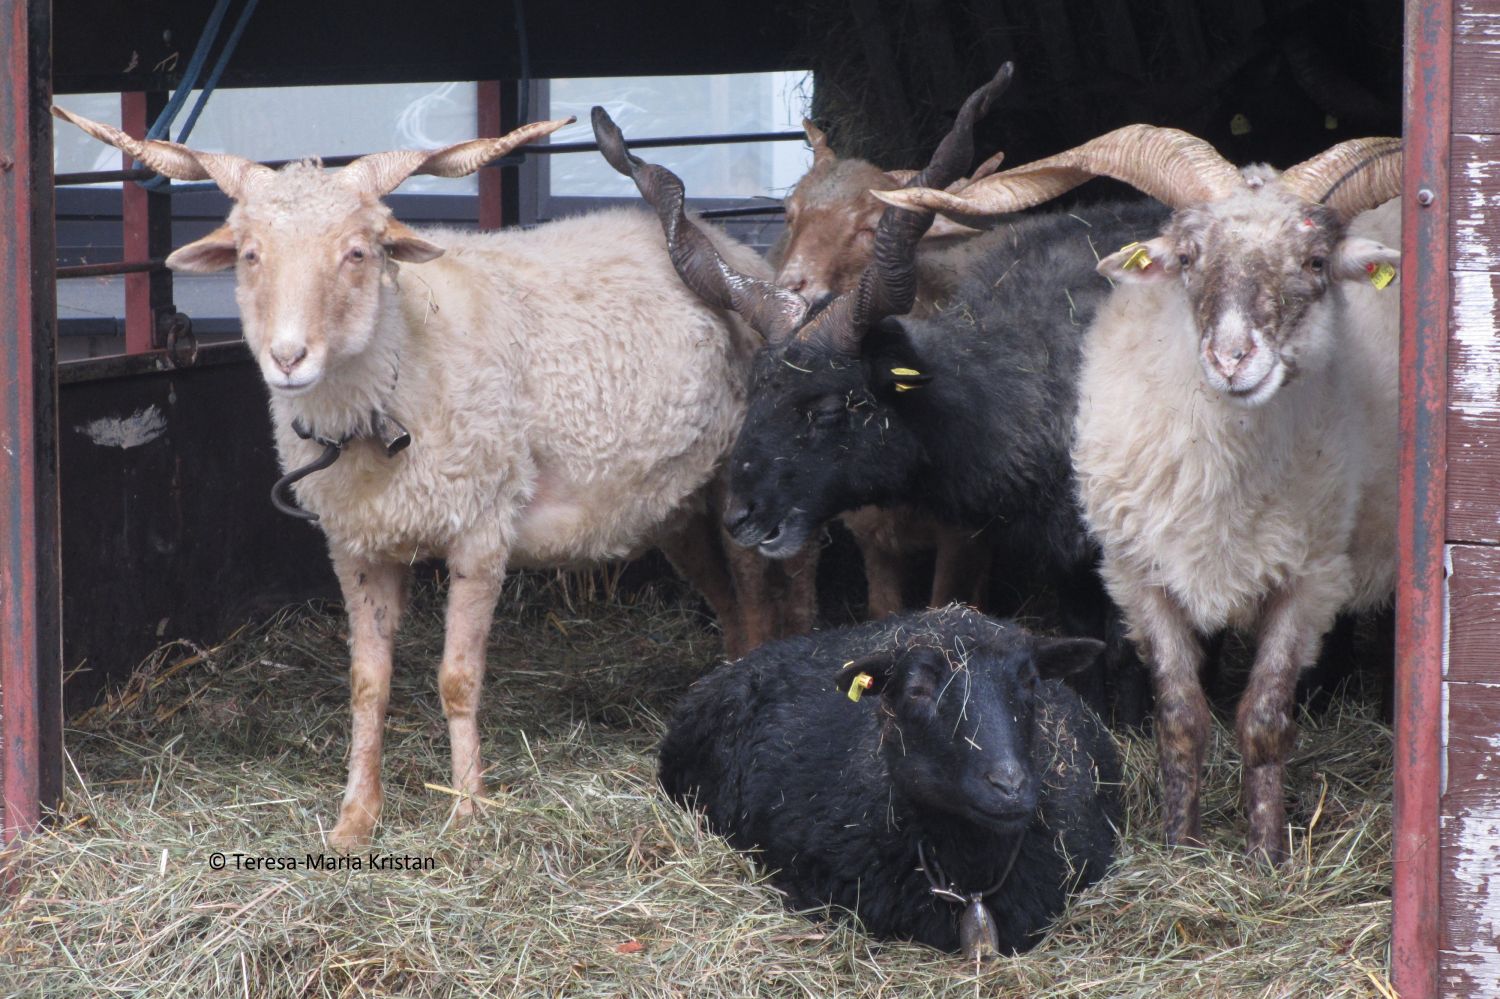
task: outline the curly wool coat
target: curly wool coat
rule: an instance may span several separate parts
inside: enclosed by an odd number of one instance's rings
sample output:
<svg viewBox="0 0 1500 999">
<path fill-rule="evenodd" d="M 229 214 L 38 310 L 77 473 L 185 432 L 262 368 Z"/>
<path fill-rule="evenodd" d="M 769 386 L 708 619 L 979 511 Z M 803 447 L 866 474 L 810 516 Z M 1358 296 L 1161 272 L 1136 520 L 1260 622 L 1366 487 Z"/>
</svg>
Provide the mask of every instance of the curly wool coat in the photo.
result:
<svg viewBox="0 0 1500 999">
<path fill-rule="evenodd" d="M 1063 682 L 1041 678 L 1081 668 L 1101 647 L 1088 639 L 1037 639 L 1017 625 L 954 606 L 772 643 L 698 681 L 680 703 L 661 748 L 661 785 L 675 801 L 704 811 L 710 827 L 739 849 L 756 851 L 791 909 L 848 909 L 877 937 L 916 940 L 947 951 L 959 948 L 959 906 L 934 895 L 918 862 L 919 842 L 963 895 L 988 889 L 1014 864 L 999 890 L 987 897 L 1003 951 L 1021 951 L 1035 944 L 1073 891 L 1102 877 L 1113 857 L 1119 815 L 1117 751 L 1102 723 Z M 875 674 L 877 688 L 855 705 L 834 685 L 850 661 Z"/>
</svg>

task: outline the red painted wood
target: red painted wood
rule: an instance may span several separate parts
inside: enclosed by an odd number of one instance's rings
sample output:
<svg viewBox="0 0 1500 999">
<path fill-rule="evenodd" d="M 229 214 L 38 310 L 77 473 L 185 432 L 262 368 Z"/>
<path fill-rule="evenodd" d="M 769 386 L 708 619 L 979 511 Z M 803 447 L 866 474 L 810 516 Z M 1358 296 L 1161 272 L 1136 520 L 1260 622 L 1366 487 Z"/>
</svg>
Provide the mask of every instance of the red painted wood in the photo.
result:
<svg viewBox="0 0 1500 999">
<path fill-rule="evenodd" d="M 1443 816 L 1441 836 L 1444 860 L 1441 882 L 1444 911 L 1441 945 L 1443 951 L 1467 953 L 1474 959 L 1466 965 L 1474 989 L 1460 995 L 1490 997 L 1500 995 L 1500 807 L 1490 812 L 1469 811 L 1457 816 Z"/>
<path fill-rule="evenodd" d="M 1491 953 L 1481 953 L 1442 951 L 1439 956 L 1442 995 L 1472 999 L 1488 999 L 1500 993 L 1495 990 L 1495 955 Z"/>
<path fill-rule="evenodd" d="M 1500 135 L 1456 134 L 1451 141 L 1450 179 L 1454 195 L 1453 214 L 1452 265 L 1459 271 L 1500 271 L 1500 188 Z"/>
<path fill-rule="evenodd" d="M 1448 158 L 1450 121 L 1453 0 L 1408 0 L 1406 7 L 1406 82 L 1403 226 L 1401 448 L 1397 615 L 1396 744 L 1394 799 L 1392 981 L 1403 999 L 1438 998 L 1439 880 L 1438 830 L 1442 707 L 1443 574 L 1446 486 L 1447 325 L 1449 316 Z M 1416 193 L 1424 188 L 1435 195 L 1427 206 L 1420 205 Z"/>
<path fill-rule="evenodd" d="M 1448 418 L 1448 530 L 1449 540 L 1467 543 L 1500 544 L 1500 409 L 1473 412 L 1450 410 Z"/>
<path fill-rule="evenodd" d="M 150 191 L 128 181 L 122 187 L 122 232 L 123 260 L 143 261 L 164 257 L 171 251 L 171 194 Z M 125 331 L 126 353 L 138 354 L 165 346 L 157 332 L 157 315 L 172 306 L 172 280 L 170 271 L 160 270 L 125 275 Z M 122 128 L 130 135 L 142 137 L 167 100 L 164 93 L 125 92 L 121 94 Z M 122 154 L 123 166 L 128 169 L 134 165 L 129 154 Z"/>
<path fill-rule="evenodd" d="M 45 0 L 0 0 L 0 31 L 7 40 L 0 58 L 0 699 L 0 842 L 7 844 L 37 827 L 42 807 L 60 791 L 60 572 L 58 568 L 55 333 L 55 293 L 53 269 L 50 103 L 50 3 Z"/>
<path fill-rule="evenodd" d="M 1451 683 L 1483 683 L 1500 684 L 1500 581 L 1500 550 L 1490 547 L 1454 545 L 1451 549 L 1452 574 L 1449 579 L 1449 656 L 1446 678 Z M 1500 713 L 1489 719 L 1488 729 L 1500 735 Z"/>
<path fill-rule="evenodd" d="M 149 274 L 138 273 L 125 275 L 125 351 L 132 354 L 150 351 L 154 345 L 154 319 L 151 308 Z M 122 232 L 123 260 L 149 260 L 148 240 L 149 192 L 133 183 L 127 182 L 122 185 Z M 147 94 L 140 92 L 121 93 L 122 130 L 135 137 L 143 137 L 150 123 L 147 110 Z M 131 169 L 135 163 L 129 154 L 122 154 L 122 168 Z"/>
<path fill-rule="evenodd" d="M 497 166 L 488 166 L 480 170 L 478 175 L 479 197 L 479 227 L 486 230 L 499 229 L 503 224 L 502 210 L 503 194 L 502 170 Z M 477 83 L 477 137 L 499 137 L 502 133 L 502 121 L 501 82 L 496 80 L 485 80 Z"/>
<path fill-rule="evenodd" d="M 1500 132 L 1500 3 L 1495 0 L 1457 0 L 1452 55 L 1452 76 L 1455 94 L 1462 95 L 1462 99 L 1454 101 L 1452 118 L 1454 132 L 1492 134 Z"/>
<path fill-rule="evenodd" d="M 1448 701 L 1446 790 L 1441 801 L 1444 816 L 1454 816 L 1470 812 L 1500 813 L 1500 718 L 1500 685 L 1469 682 L 1451 682 L 1447 685 Z M 1500 906 L 1500 893 L 1495 902 Z"/>
</svg>

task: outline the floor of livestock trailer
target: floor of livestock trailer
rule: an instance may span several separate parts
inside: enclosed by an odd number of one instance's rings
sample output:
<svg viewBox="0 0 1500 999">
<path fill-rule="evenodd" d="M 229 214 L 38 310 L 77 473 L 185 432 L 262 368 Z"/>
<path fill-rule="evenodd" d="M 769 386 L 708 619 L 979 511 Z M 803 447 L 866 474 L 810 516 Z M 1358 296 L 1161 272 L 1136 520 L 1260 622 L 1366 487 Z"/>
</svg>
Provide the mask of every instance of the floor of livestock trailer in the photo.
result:
<svg viewBox="0 0 1500 999">
<path fill-rule="evenodd" d="M 213 520 L 193 486 L 258 495 L 269 472 L 268 435 L 253 436 L 239 462 L 183 466 L 182 453 L 213 455 L 215 428 L 202 414 L 217 400 L 256 420 L 252 368 L 169 372 L 154 360 L 63 383 L 61 440 L 46 433 L 50 402 L 6 392 L 23 445 L 0 477 L 20 502 L 0 511 L 0 528 L 36 541 L 4 552 L 6 580 L 36 579 L 36 590 L 1 586 L 5 759 L 4 785 L 59 804 L 50 824 L 6 859 L 14 873 L 0 921 L 0 994 L 331 995 L 566 994 L 570 995 L 991 994 L 1389 997 L 1405 972 L 1415 998 L 1436 966 L 1436 873 L 1408 891 L 1405 953 L 1391 966 L 1392 740 L 1368 696 L 1342 699 L 1328 715 L 1306 720 L 1290 775 L 1293 864 L 1274 874 L 1243 866 L 1233 739 L 1216 727 L 1205 804 L 1208 850 L 1167 852 L 1158 845 L 1154 749 L 1126 736 L 1128 823 L 1118 870 L 1077 900 L 1034 953 L 977 970 L 922 948 L 884 943 L 787 914 L 753 867 L 655 792 L 651 749 L 677 693 L 717 659 L 717 643 L 695 600 L 667 581 L 615 586 L 610 575 L 515 581 L 494 633 L 483 725 L 491 801 L 477 823 L 448 829 L 444 727 L 434 685 L 439 611 L 432 592 L 422 594 L 400 647 L 386 754 L 389 803 L 377 850 L 431 861 L 431 870 L 299 872 L 244 868 L 244 859 L 320 854 L 341 785 L 348 716 L 344 622 L 334 605 L 298 606 L 229 635 L 251 607 L 191 605 L 194 593 L 242 593 L 212 573 L 233 555 L 159 546 L 138 604 L 74 605 L 70 615 L 130 631 L 134 643 L 192 633 L 117 676 L 104 701 L 76 681 L 63 792 L 60 691 L 49 670 L 63 597 L 48 605 L 56 549 L 96 556 L 144 510 L 177 528 Z M 969 67 L 1014 54 L 1073 72 L 1066 114 L 1058 114 L 1048 76 L 1032 71 L 991 125 L 1020 162 L 1091 136 L 1117 111 L 1193 128 L 1236 158 L 1289 162 L 1349 135 L 1394 131 L 1394 103 L 1341 92 L 1347 113 L 1290 120 L 1313 105 L 1276 96 L 1307 64 L 1307 54 L 1353 74 L 1391 39 L 1397 0 L 1336 4 L 1163 0 L 1150 28 L 1122 2 L 1067 6 L 1074 29 L 1100 29 L 1107 70 L 1095 78 L 1053 0 L 1010 0 L 969 10 L 995 28 L 955 36 Z M 389 0 L 364 5 L 371 25 L 402 18 L 404 32 L 356 32 L 379 56 L 361 60 L 332 4 L 290 8 L 269 0 L 245 37 L 251 65 L 232 64 L 225 85 L 516 77 L 508 18 L 466 2 L 467 18 L 419 19 Z M 726 71 L 784 63 L 788 47 L 775 20 L 709 12 L 672 0 L 646 18 L 632 5 L 603 5 L 575 24 L 550 5 L 531 10 L 537 76 Z M 170 57 L 203 21 L 200 4 L 146 0 L 123 15 L 111 0 L 58 0 L 56 76 L 71 90 L 162 90 Z M 15 491 L 59 449 L 64 484 L 106 472 L 84 448 L 91 422 L 157 405 L 171 437 L 148 471 L 117 468 L 135 491 L 108 491 L 102 516 L 64 491 L 62 540 L 46 521 L 57 488 L 46 476 Z M 7 340 L 50 368 L 49 282 L 18 240 L 0 240 L 0 302 Z M 944 71 L 905 62 L 900 72 L 932 84 L 919 102 L 850 76 L 844 92 L 868 93 L 884 115 L 942 120 Z M 838 6 L 868 55 L 881 3 L 778 6 L 800 28 Z M 259 498 L 244 503 L 260 551 L 322 543 L 299 524 L 260 522 Z M 51 211 L 41 158 L 0 169 L 0 191 L 41 192 L 26 210 Z M 44 23 L 45 0 L 0 0 L 7 32 Z M 1399 85 L 1399 25 L 1393 55 L 1360 81 L 1384 99 Z M 52 68 L 41 52 L 10 46 L 10 82 Z M 1283 31 L 1276 62 L 1231 42 Z M 931 137 L 912 125 L 886 155 L 910 155 Z M 600 30 L 621 42 L 609 49 L 570 40 L 573 28 Z M 291 589 L 305 593 L 328 582 L 316 558 Z M 0 126 L 0 160 L 12 147 L 9 110 Z M 1414 839 L 1403 863 L 1436 853 Z M 6 811 L 6 825 L 29 822 L 26 808 Z M 1161 57 L 1181 63 L 1170 75 L 1155 72 Z"/>
<path fill-rule="evenodd" d="M 209 648 L 168 645 L 100 706 L 70 724 L 68 790 L 53 824 L 23 847 L 15 900 L 0 916 L 0 995 L 327 996 L 567 995 L 571 996 L 964 995 L 1295 997 L 1388 997 L 1391 743 L 1374 692 L 1352 694 L 1305 724 L 1290 770 L 1292 863 L 1275 874 L 1244 863 L 1232 730 L 1217 725 L 1204 789 L 1209 849 L 1167 852 L 1159 842 L 1154 746 L 1141 736 L 1125 737 L 1127 821 L 1118 864 L 1110 876 L 1077 898 L 1038 949 L 979 968 L 919 946 L 878 943 L 844 925 L 816 923 L 786 912 L 761 871 L 658 792 L 653 749 L 677 695 L 719 657 L 717 634 L 681 585 L 669 580 L 627 588 L 610 575 L 531 576 L 510 581 L 491 644 L 482 717 L 488 803 L 473 825 L 449 829 L 446 742 L 434 666 L 441 648 L 441 589 L 422 584 L 399 638 L 385 756 L 386 811 L 372 851 L 413 868 L 361 870 L 282 870 L 284 862 L 328 854 L 323 838 L 336 815 L 347 735 L 346 621 L 336 604 L 300 606 Z"/>
</svg>

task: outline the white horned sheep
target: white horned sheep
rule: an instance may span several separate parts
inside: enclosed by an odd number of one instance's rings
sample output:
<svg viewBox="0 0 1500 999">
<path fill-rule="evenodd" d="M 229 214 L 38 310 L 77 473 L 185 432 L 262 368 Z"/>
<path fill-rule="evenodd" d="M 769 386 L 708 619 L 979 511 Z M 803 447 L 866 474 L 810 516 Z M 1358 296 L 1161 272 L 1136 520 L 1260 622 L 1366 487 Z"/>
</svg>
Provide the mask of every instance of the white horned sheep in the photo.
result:
<svg viewBox="0 0 1500 999">
<path fill-rule="evenodd" d="M 883 170 L 865 160 L 837 155 L 814 123 L 804 118 L 803 126 L 814 155 L 813 164 L 785 199 L 786 229 L 768 254 L 777 284 L 801 295 L 814 307 L 855 287 L 873 254 L 876 231 L 885 208 L 869 191 L 899 188 L 916 173 L 911 170 Z M 866 571 L 869 616 L 876 618 L 898 613 L 903 607 L 903 569 L 911 554 L 936 550 L 929 605 L 939 607 L 957 599 L 984 606 L 991 547 L 972 530 L 948 526 L 909 507 L 886 508 L 867 506 L 841 514 L 861 553 Z M 923 235 L 916 261 L 916 292 L 911 315 L 933 315 L 953 292 L 968 254 L 964 239 L 980 231 L 939 217 Z M 996 170 L 1004 156 L 999 152 L 947 188 L 953 191 Z"/>
<path fill-rule="evenodd" d="M 434 151 L 398 151 L 368 155 L 333 173 L 309 161 L 274 170 L 238 156 L 204 153 L 168 142 L 140 140 L 58 109 L 56 113 L 164 175 L 183 180 L 212 179 L 235 203 L 225 225 L 167 258 L 175 269 L 206 273 L 234 267 L 244 334 L 268 387 L 277 449 L 285 469 L 313 463 L 322 446 L 299 436 L 293 424 L 326 439 L 348 438 L 341 461 L 296 483 L 297 501 L 320 519 L 350 618 L 352 729 L 348 783 L 330 844 L 344 850 L 367 842 L 382 808 L 380 758 L 395 635 L 410 564 L 427 556 L 446 558 L 450 579 L 439 689 L 449 728 L 457 817 L 472 813 L 483 770 L 476 721 L 488 633 L 506 569 L 594 562 L 660 546 L 717 610 L 732 654 L 749 641 L 733 634 L 735 597 L 707 494 L 744 415 L 748 364 L 758 339 L 737 317 L 707 305 L 681 285 L 654 217 L 637 209 L 609 211 L 519 232 L 412 231 L 380 199 L 413 173 L 458 177 L 569 122 L 538 122 L 498 139 L 475 140 Z M 715 231 L 715 246 L 740 269 L 770 275 L 756 253 Z M 390 457 L 373 433 L 389 417 L 405 425 L 414 443 Z"/>
<path fill-rule="evenodd" d="M 1397 371 L 1400 296 L 1389 285 L 1399 260 L 1400 144 L 1394 139 L 1348 141 L 1281 173 L 1261 165 L 1237 170 L 1203 141 L 1175 130 L 1136 125 L 1112 132 L 1075 149 L 987 179 L 955 196 L 939 191 L 881 195 L 893 202 L 952 212 L 960 219 L 1016 210 L 1048 200 L 1098 174 L 1126 181 L 1176 209 L 1159 236 L 1105 257 L 1098 269 L 1120 285 L 1098 312 L 1085 346 L 1073 457 L 1083 513 L 1103 549 L 1103 576 L 1153 669 L 1167 842 L 1201 842 L 1199 783 L 1211 715 L 1199 681 L 1200 638 L 1228 625 L 1257 635 L 1256 658 L 1236 715 L 1251 854 L 1285 858 L 1283 784 L 1286 761 L 1296 737 L 1291 708 L 1298 672 L 1312 663 L 1336 612 L 1376 607 L 1390 598 L 1395 570 Z"/>
</svg>

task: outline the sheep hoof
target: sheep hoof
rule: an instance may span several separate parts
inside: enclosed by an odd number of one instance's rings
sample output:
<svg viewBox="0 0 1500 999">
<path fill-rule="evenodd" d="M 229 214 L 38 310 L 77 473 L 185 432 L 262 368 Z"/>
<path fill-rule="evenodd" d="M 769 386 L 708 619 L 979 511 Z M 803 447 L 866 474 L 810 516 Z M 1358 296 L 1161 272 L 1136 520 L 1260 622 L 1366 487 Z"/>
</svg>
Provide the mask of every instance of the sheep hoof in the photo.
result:
<svg viewBox="0 0 1500 999">
<path fill-rule="evenodd" d="M 337 852 L 346 854 L 370 845 L 377 812 L 373 814 L 365 807 L 345 805 L 341 810 L 339 820 L 327 838 L 329 846 Z"/>
</svg>

